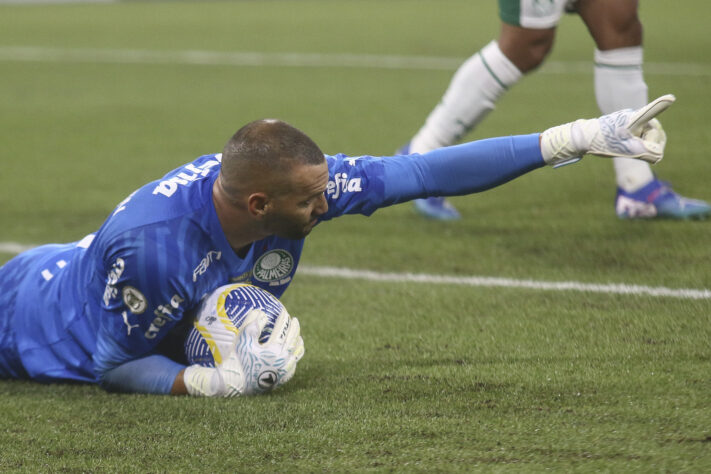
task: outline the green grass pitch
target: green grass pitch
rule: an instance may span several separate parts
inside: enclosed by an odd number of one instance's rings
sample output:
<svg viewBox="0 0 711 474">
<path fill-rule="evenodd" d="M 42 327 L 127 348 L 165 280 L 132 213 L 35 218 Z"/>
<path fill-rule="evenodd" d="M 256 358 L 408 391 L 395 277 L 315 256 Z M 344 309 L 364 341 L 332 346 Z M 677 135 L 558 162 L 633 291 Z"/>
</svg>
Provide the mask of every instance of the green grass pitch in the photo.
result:
<svg viewBox="0 0 711 474">
<path fill-rule="evenodd" d="M 0 471 L 61 472 L 292 472 L 349 471 L 458 472 L 702 472 L 711 470 L 711 300 L 532 289 L 350 280 L 301 274 L 296 277 L 283 302 L 301 321 L 307 352 L 293 381 L 269 396 L 227 400 L 107 394 L 94 386 L 0 381 Z M 255 1 L 225 2 L 131 2 L 102 4 L 0 5 L 0 243 L 72 242 L 97 229 L 112 208 L 138 186 L 199 155 L 216 152 L 237 128 L 254 118 L 281 117 L 309 133 L 327 153 L 389 154 L 411 137 L 442 94 L 457 64 L 498 34 L 496 2 L 461 0 Z M 386 272 L 711 289 L 711 227 L 709 222 L 623 222 L 613 217 L 614 177 L 611 163 L 591 157 L 561 170 L 541 169 L 493 191 L 453 200 L 465 217 L 460 222 L 441 224 L 421 220 L 408 204 L 380 210 L 371 217 L 346 217 L 319 226 L 308 239 L 301 264 Z M 711 39 L 706 30 L 711 8 L 704 0 L 650 1 L 640 2 L 645 31 L 646 78 L 651 97 L 673 92 L 679 100 L 662 118 L 669 137 L 667 157 L 654 170 L 686 195 L 711 200 L 710 120 Z M 533 132 L 580 117 L 596 117 L 591 63 L 593 44 L 578 17 L 564 17 L 548 65 L 516 86 L 469 139 Z M 234 63 L 251 51 L 268 63 L 260 66 Z M 402 57 L 412 57 L 412 67 L 382 67 Z M 186 51 L 198 51 L 203 65 L 187 59 Z M 13 255 L 0 252 L 0 264 Z"/>
</svg>

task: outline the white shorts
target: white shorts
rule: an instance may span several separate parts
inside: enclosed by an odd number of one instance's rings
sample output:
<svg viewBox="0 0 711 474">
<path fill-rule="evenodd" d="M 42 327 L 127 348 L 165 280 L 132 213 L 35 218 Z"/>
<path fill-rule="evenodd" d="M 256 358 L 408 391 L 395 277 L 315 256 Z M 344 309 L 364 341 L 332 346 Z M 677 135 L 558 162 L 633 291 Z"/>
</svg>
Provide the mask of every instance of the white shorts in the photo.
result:
<svg viewBox="0 0 711 474">
<path fill-rule="evenodd" d="M 556 27 L 563 14 L 567 11 L 573 11 L 576 0 L 499 0 L 499 14 L 502 21 L 507 24 L 534 29 L 546 29 Z"/>
</svg>

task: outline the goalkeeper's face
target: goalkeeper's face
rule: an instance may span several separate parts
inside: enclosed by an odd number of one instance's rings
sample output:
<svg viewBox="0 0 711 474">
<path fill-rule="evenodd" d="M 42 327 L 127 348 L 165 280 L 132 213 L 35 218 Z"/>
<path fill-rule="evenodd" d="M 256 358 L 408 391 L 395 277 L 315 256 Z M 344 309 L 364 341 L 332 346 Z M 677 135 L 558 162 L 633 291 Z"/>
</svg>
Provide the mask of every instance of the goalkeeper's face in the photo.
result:
<svg viewBox="0 0 711 474">
<path fill-rule="evenodd" d="M 268 211 L 265 216 L 265 223 L 270 233 L 287 239 L 301 239 L 308 235 L 323 214 L 328 210 L 328 206 L 325 195 L 329 174 L 328 166 L 325 160 L 321 165 L 297 165 L 292 168 L 289 178 L 290 182 L 285 191 L 276 195 L 271 199 Z"/>
</svg>

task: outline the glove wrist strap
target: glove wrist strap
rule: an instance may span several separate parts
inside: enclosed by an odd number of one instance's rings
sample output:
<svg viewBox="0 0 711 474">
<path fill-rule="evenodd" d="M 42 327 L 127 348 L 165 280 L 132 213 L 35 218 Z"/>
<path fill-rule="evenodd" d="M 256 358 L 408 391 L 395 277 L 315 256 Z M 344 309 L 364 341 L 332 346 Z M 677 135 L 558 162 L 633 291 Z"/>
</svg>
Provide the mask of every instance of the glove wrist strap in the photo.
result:
<svg viewBox="0 0 711 474">
<path fill-rule="evenodd" d="M 215 368 L 199 366 L 200 365 L 191 365 L 186 368 L 183 374 L 184 383 L 189 395 L 194 396 L 202 396 L 209 397 L 220 396 L 224 390 L 224 385 L 218 370 Z"/>
</svg>

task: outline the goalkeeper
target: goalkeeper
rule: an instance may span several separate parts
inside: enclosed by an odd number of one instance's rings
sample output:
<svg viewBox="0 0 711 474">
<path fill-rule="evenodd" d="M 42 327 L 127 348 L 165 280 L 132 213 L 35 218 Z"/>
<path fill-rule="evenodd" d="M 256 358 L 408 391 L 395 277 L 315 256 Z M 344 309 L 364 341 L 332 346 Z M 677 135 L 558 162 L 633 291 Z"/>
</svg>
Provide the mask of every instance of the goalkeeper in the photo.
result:
<svg viewBox="0 0 711 474">
<path fill-rule="evenodd" d="M 256 361 L 281 375 L 273 386 L 286 382 L 293 374 L 303 351 L 298 322 L 280 322 L 284 333 L 262 345 L 254 340 L 260 329 L 250 324 L 240 332 L 232 355 L 216 368 L 187 366 L 177 357 L 168 357 L 166 346 L 178 334 L 186 313 L 196 308 L 203 297 L 229 282 L 248 282 L 280 297 L 294 278 L 305 238 L 316 224 L 345 214 L 370 214 L 382 207 L 422 197 L 460 195 L 487 190 L 545 165 L 560 166 L 588 154 L 636 158 L 653 163 L 662 159 L 667 138 L 655 117 L 675 100 L 665 95 L 638 111 L 626 110 L 589 120 L 579 120 L 535 134 L 488 139 L 436 150 L 422 155 L 375 157 L 325 156 L 313 141 L 296 128 L 277 120 L 260 120 L 244 126 L 228 141 L 221 154 L 205 155 L 132 193 L 114 209 L 98 231 L 75 243 L 46 245 L 19 255 L 0 268 L 0 378 L 27 378 L 43 382 L 74 381 L 97 383 L 109 391 L 226 396 L 260 393 L 254 372 L 244 369 Z"/>
</svg>

